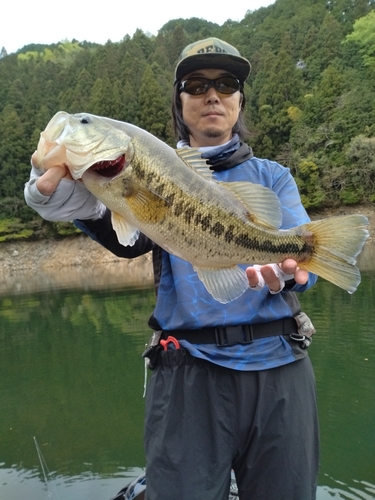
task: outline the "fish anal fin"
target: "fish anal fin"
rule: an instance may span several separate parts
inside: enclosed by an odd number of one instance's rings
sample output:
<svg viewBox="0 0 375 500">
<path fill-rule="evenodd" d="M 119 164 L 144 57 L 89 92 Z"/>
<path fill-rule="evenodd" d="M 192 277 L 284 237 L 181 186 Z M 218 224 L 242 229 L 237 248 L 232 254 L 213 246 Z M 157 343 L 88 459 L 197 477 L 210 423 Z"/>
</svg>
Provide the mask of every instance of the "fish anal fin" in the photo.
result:
<svg viewBox="0 0 375 500">
<path fill-rule="evenodd" d="M 111 215 L 112 225 L 116 233 L 119 243 L 125 246 L 133 246 L 137 240 L 139 236 L 139 230 L 135 228 L 126 221 L 122 216 L 117 213 L 112 211 Z"/>
<path fill-rule="evenodd" d="M 249 287 L 248 279 L 245 271 L 238 266 L 233 266 L 226 268 L 205 268 L 195 267 L 198 276 L 205 286 L 208 292 L 218 301 L 224 304 L 239 298 Z"/>
<path fill-rule="evenodd" d="M 279 199 L 275 193 L 268 188 L 261 185 L 248 182 L 220 182 L 219 184 L 221 185 L 231 192 L 249 211 L 249 219 L 250 221 L 270 229 L 277 229 L 281 226 L 282 218 L 281 204 Z"/>
</svg>

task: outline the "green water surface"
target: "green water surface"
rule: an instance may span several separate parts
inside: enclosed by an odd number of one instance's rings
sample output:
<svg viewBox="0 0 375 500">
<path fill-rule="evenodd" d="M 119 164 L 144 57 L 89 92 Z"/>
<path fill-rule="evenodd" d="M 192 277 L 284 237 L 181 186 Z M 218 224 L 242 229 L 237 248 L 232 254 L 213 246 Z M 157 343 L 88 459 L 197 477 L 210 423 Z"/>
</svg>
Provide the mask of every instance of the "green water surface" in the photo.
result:
<svg viewBox="0 0 375 500">
<path fill-rule="evenodd" d="M 132 479 L 141 473 L 145 463 L 142 444 L 144 405 L 144 366 L 141 354 L 150 335 L 147 320 L 154 306 L 154 291 L 151 287 L 119 290 L 86 291 L 77 289 L 36 292 L 30 295 L 0 296 L 0 499 L 57 500 L 107 500 Z M 318 500 L 325 500 L 334 498 L 368 500 L 375 498 L 375 311 L 374 303 L 375 272 L 365 271 L 358 291 L 351 295 L 322 280 L 311 290 L 301 296 L 302 307 L 311 317 L 317 330 L 310 352 L 316 375 L 321 428 L 321 469 L 319 481 Z M 39 447 L 45 470 L 38 455 L 36 443 Z M 48 492 L 44 479 L 44 474 L 48 476 Z"/>
</svg>

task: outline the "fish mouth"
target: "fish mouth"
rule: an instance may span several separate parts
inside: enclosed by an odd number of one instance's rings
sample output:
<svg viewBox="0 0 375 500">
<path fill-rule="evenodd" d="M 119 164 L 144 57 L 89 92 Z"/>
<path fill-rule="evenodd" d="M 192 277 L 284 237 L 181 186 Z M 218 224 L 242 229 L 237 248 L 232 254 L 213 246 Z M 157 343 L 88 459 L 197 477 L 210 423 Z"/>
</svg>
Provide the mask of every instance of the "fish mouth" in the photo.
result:
<svg viewBox="0 0 375 500">
<path fill-rule="evenodd" d="M 112 160 L 103 160 L 96 163 L 92 165 L 89 169 L 89 171 L 94 172 L 99 175 L 106 178 L 111 178 L 115 177 L 122 172 L 125 165 L 125 153 L 116 159 Z"/>
</svg>

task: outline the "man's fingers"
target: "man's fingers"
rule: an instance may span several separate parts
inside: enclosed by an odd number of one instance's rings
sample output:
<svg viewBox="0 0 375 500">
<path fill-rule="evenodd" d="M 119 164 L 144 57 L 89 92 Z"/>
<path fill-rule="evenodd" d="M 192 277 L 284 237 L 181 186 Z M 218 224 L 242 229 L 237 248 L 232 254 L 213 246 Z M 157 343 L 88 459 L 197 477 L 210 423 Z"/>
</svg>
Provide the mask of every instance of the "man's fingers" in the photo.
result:
<svg viewBox="0 0 375 500">
<path fill-rule="evenodd" d="M 272 293 L 278 293 L 283 289 L 287 280 L 294 278 L 295 282 L 304 285 L 308 280 L 308 272 L 298 267 L 298 263 L 292 259 L 287 259 L 279 264 L 272 264 L 263 266 L 255 265 L 246 269 L 247 276 L 249 281 L 249 286 L 256 290 L 261 290 L 266 284 Z"/>
<path fill-rule="evenodd" d="M 58 166 L 52 167 L 45 172 L 36 182 L 36 185 L 40 193 L 46 196 L 49 196 L 53 194 L 62 178 L 68 177 L 67 169 L 63 164 Z M 71 178 L 70 173 L 69 176 Z"/>
<path fill-rule="evenodd" d="M 255 266 L 247 268 L 246 271 L 249 282 L 249 286 L 254 289 L 259 290 L 263 288 L 266 284 L 270 289 L 270 290 L 275 292 L 280 290 L 280 282 L 278 277 L 272 267 L 273 266 L 261 266 L 255 265 Z"/>
<path fill-rule="evenodd" d="M 40 167 L 37 162 L 37 151 L 35 151 L 32 156 L 31 159 L 32 164 L 36 167 L 38 168 Z"/>
<path fill-rule="evenodd" d="M 297 269 L 294 275 L 294 277 L 295 281 L 299 284 L 303 284 L 307 283 L 308 279 L 308 272 L 305 270 L 298 268 Z"/>
<path fill-rule="evenodd" d="M 292 259 L 285 259 L 280 265 L 280 266 L 282 270 L 285 274 L 294 274 L 298 266 L 296 261 Z"/>
<path fill-rule="evenodd" d="M 280 281 L 274 270 L 271 266 L 263 266 L 260 270 L 266 284 L 270 290 L 276 292 L 280 290 Z"/>
<path fill-rule="evenodd" d="M 259 279 L 257 271 L 252 267 L 250 267 L 246 269 L 247 276 L 249 281 L 249 286 L 254 288 L 255 287 L 258 285 Z"/>
<path fill-rule="evenodd" d="M 283 272 L 288 275 L 294 275 L 294 277 L 295 281 L 299 284 L 305 284 L 308 280 L 308 272 L 298 267 L 298 263 L 295 260 L 291 259 L 287 259 L 281 263 L 280 266 Z"/>
</svg>

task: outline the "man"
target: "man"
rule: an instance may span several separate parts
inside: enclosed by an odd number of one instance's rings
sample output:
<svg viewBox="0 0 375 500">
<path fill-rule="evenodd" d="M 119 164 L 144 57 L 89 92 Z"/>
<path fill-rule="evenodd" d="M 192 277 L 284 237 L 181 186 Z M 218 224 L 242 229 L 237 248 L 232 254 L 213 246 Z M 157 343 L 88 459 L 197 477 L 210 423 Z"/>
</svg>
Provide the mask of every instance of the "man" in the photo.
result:
<svg viewBox="0 0 375 500">
<path fill-rule="evenodd" d="M 240 500 L 315 500 L 318 465 L 318 428 L 313 371 L 306 350 L 310 340 L 298 332 L 297 322 L 309 326 L 308 318 L 302 315 L 295 292 L 303 292 L 315 283 L 316 277 L 298 268 L 296 262 L 290 259 L 278 264 L 247 267 L 249 289 L 239 298 L 227 304 L 220 304 L 209 295 L 190 264 L 166 252 L 142 234 L 133 247 L 121 247 L 111 226 L 109 211 L 78 183 L 70 179 L 64 164 L 42 173 L 35 165 L 25 191 L 26 202 L 49 220 L 74 220 L 77 226 L 117 255 L 130 258 L 152 250 L 158 291 L 156 306 L 148 324 L 157 332 L 146 354 L 154 371 L 147 390 L 145 432 L 147 500 L 223 500 L 228 498 L 231 470 L 236 474 Z M 247 181 L 264 185 L 276 193 L 282 204 L 283 230 L 309 221 L 300 199 L 296 185 L 288 170 L 275 162 L 256 158 L 243 140 L 246 130 L 243 119 L 245 100 L 243 85 L 250 72 L 250 64 L 234 47 L 219 39 L 211 38 L 191 44 L 185 48 L 176 67 L 172 111 L 179 146 L 198 147 L 211 166 L 215 180 L 228 182 Z"/>
</svg>

